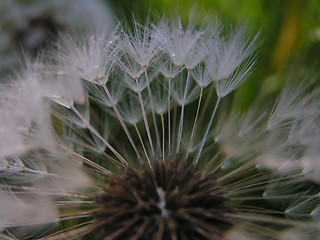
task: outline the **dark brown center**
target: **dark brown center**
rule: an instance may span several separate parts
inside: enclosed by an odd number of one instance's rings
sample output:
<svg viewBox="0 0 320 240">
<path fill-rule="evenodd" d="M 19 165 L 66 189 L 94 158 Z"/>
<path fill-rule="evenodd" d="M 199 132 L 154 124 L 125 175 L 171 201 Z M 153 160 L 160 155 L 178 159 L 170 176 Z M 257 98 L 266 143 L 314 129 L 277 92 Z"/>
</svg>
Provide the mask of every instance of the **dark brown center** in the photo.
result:
<svg viewBox="0 0 320 240">
<path fill-rule="evenodd" d="M 209 178 L 196 171 L 195 166 L 189 166 L 173 161 L 161 162 L 155 160 L 151 169 L 146 165 L 144 165 L 140 174 L 136 169 L 129 167 L 123 171 L 123 175 L 113 175 L 109 183 L 104 189 L 104 193 L 95 196 L 94 200 L 100 207 L 93 212 L 95 220 L 93 225 L 95 230 L 100 232 L 99 239 L 143 239 L 156 240 L 166 239 L 170 240 L 181 239 L 222 239 L 224 232 L 230 228 L 232 224 L 227 214 L 233 211 L 229 207 L 225 205 L 226 198 L 223 196 L 223 192 L 217 187 L 216 181 Z"/>
</svg>

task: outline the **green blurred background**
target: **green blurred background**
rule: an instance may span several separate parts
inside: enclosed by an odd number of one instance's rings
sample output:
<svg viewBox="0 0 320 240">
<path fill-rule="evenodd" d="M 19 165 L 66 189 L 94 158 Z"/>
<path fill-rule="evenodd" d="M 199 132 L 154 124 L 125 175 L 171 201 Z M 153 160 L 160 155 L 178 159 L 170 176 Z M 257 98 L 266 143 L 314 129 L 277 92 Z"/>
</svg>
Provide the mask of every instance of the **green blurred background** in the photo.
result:
<svg viewBox="0 0 320 240">
<path fill-rule="evenodd" d="M 56 32 L 63 30 L 68 31 L 68 29 L 83 28 L 83 22 L 88 23 L 95 20 L 105 25 L 111 24 L 114 17 L 121 22 L 124 18 L 129 22 L 134 18 L 142 23 L 148 19 L 158 18 L 164 15 L 173 18 L 180 17 L 185 20 L 192 12 L 198 17 L 204 18 L 208 16 L 213 17 L 218 16 L 227 26 L 239 24 L 247 24 L 252 35 L 260 31 L 258 50 L 258 59 L 254 73 L 247 82 L 236 91 L 237 107 L 246 109 L 257 95 L 275 94 L 284 84 L 286 70 L 293 60 L 298 68 L 305 68 L 318 74 L 320 67 L 319 61 L 320 49 L 320 0 L 103 0 L 109 10 L 105 12 L 96 4 L 99 0 L 95 1 L 91 0 L 0 0 L 0 74 L 7 74 L 9 67 L 18 65 L 12 59 L 12 55 L 18 55 L 22 52 L 28 56 L 28 49 L 21 50 L 21 43 L 26 40 L 17 37 L 17 32 L 21 34 L 21 29 L 27 22 L 27 28 L 23 29 L 23 34 L 33 40 L 33 32 L 38 33 L 39 28 L 45 34 L 44 39 L 39 39 L 40 44 L 48 35 L 52 40 L 52 31 L 48 33 L 46 28 L 53 27 Z M 64 28 L 61 23 L 57 22 L 63 16 L 70 28 Z M 35 10 L 40 12 L 29 19 L 27 13 Z M 58 5 L 69 5 L 69 9 L 59 8 Z M 34 43 L 36 51 L 39 46 Z M 91 15 L 86 14 L 86 9 Z M 41 11 L 40 5 L 44 6 Z M 20 10 L 14 13 L 16 9 Z"/>
<path fill-rule="evenodd" d="M 142 22 L 146 20 L 148 15 L 160 15 L 164 14 L 169 17 L 186 17 L 194 9 L 199 16 L 216 15 L 225 22 L 230 23 L 246 23 L 253 34 L 261 30 L 260 39 L 258 49 L 258 59 L 254 75 L 237 91 L 238 99 L 241 108 L 246 108 L 252 101 L 255 96 L 259 94 L 271 94 L 278 91 L 283 85 L 285 80 L 283 74 L 294 59 L 295 64 L 302 68 L 307 67 L 310 71 L 319 72 L 320 42 L 320 0 L 210 0 L 185 0 L 181 1 L 165 0 L 110 0 L 109 2 L 115 10 L 117 16 L 120 20 L 124 15 L 129 21 L 134 13 L 135 18 Z"/>
</svg>

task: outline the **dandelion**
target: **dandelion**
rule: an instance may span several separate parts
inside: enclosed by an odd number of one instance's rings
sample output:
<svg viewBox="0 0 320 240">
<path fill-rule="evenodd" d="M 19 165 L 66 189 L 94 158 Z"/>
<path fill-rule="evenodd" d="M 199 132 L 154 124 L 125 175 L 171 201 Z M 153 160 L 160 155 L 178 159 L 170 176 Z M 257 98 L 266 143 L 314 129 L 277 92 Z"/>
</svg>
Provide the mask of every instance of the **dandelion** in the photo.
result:
<svg viewBox="0 0 320 240">
<path fill-rule="evenodd" d="M 319 135 L 319 91 L 307 85 L 310 75 L 305 71 L 290 77 L 272 107 L 255 101 L 246 113 L 230 107 L 232 94 L 251 75 L 256 58 L 256 36 L 250 36 L 244 27 L 237 28 L 224 35 L 221 24 L 213 23 L 197 28 L 191 22 L 186 26 L 180 21 L 163 19 L 158 23 L 143 25 L 134 22 L 133 30 L 119 26 L 110 34 L 102 33 L 90 35 L 82 41 L 66 40 L 61 42 L 52 58 L 29 63 L 26 68 L 1 87 L 0 104 L 1 109 L 0 122 L 1 141 L 0 162 L 1 191 L 0 198 L 0 237 L 7 239 L 137 239 L 290 239 L 294 236 L 315 239 L 319 234 Z M 294 78 L 302 84 L 295 84 Z"/>
</svg>

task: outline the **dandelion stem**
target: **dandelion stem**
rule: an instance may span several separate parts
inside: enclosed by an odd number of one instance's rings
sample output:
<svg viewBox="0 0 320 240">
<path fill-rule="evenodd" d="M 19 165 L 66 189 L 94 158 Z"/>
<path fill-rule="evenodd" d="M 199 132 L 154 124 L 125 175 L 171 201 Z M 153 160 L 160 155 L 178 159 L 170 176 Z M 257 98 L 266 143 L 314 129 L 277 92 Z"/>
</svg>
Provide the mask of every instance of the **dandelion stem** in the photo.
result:
<svg viewBox="0 0 320 240">
<path fill-rule="evenodd" d="M 179 151 L 181 141 L 183 129 L 184 113 L 185 104 L 187 95 L 187 93 L 189 85 L 190 73 L 191 75 L 191 70 L 188 70 L 186 82 L 182 103 L 182 105 L 180 117 L 178 132 L 177 141 L 177 145 L 176 152 L 175 154 L 177 155 Z"/>
<path fill-rule="evenodd" d="M 202 140 L 201 143 L 200 147 L 196 156 L 194 160 L 195 163 L 197 164 L 199 160 L 201 154 L 206 140 L 208 135 L 214 118 L 218 108 L 221 98 L 222 97 L 218 97 L 212 114 L 207 128 Z"/>
<path fill-rule="evenodd" d="M 145 146 L 143 142 L 143 140 L 140 133 L 138 128 L 136 124 L 134 124 L 134 126 L 140 141 L 144 152 L 146 156 L 149 166 L 151 167 L 151 165 L 149 157 L 146 150 Z"/>
<path fill-rule="evenodd" d="M 161 150 L 160 137 L 158 128 L 157 124 L 154 110 L 154 106 L 152 97 L 152 93 L 150 87 L 150 83 L 146 67 L 144 67 L 144 71 L 147 83 L 147 87 L 149 98 L 151 110 L 152 114 L 153 122 L 155 130 L 157 142 L 158 147 L 160 154 L 160 159 L 161 157 L 162 152 Z"/>
<path fill-rule="evenodd" d="M 60 147 L 67 151 L 68 151 L 73 155 L 78 158 L 81 159 L 82 162 L 89 165 L 90 166 L 91 166 L 100 171 L 104 174 L 108 176 L 110 176 L 112 174 L 111 172 L 100 165 L 83 156 L 82 155 L 70 150 L 70 149 L 67 148 L 61 145 Z"/>
<path fill-rule="evenodd" d="M 106 85 L 103 85 L 103 88 L 109 99 L 111 107 L 115 113 L 119 121 L 127 136 L 138 158 L 141 164 L 142 160 L 141 156 L 136 146 L 128 129 L 117 107 L 114 103 L 112 99 L 111 95 Z"/>
<path fill-rule="evenodd" d="M 138 93 L 139 100 L 141 109 L 144 122 L 145 127 L 147 132 L 147 135 L 149 140 L 150 146 L 152 153 L 153 157 L 155 157 L 155 152 L 153 146 L 152 139 L 149 126 L 145 110 L 145 108 L 142 97 L 141 92 L 141 91 L 136 92 Z M 136 83 L 138 87 L 138 81 L 136 78 Z"/>
<path fill-rule="evenodd" d="M 221 177 L 216 181 L 221 182 L 222 182 L 238 173 L 244 170 L 246 170 L 250 167 L 255 165 L 255 163 L 251 161 L 249 161 L 249 162 L 245 164 L 240 167 L 239 167 L 227 174 L 226 174 L 222 177 Z"/>
<path fill-rule="evenodd" d="M 57 240 L 75 238 L 76 236 L 79 237 L 80 235 L 84 235 L 91 231 L 91 225 L 93 221 L 92 219 L 91 221 L 85 222 L 74 226 L 66 229 L 64 229 L 51 235 L 38 239 L 41 240 Z M 72 229 L 74 230 L 71 230 Z"/>
<path fill-rule="evenodd" d="M 85 201 L 73 200 L 70 200 L 66 201 L 58 201 L 52 202 L 56 205 L 54 206 L 64 206 L 62 207 L 71 206 L 71 208 L 74 204 L 81 205 L 92 205 L 95 203 L 92 201 Z"/>
<path fill-rule="evenodd" d="M 195 129 L 197 124 L 200 108 L 202 98 L 203 94 L 203 86 L 201 86 L 200 89 L 200 93 L 199 98 L 198 105 L 195 118 L 194 121 L 194 122 L 191 135 L 188 145 L 186 155 L 184 159 L 186 160 L 188 158 L 189 154 L 189 150 L 192 144 L 195 132 Z"/>
<path fill-rule="evenodd" d="M 171 113 L 170 115 L 171 109 L 171 78 L 168 78 L 168 157 L 170 160 L 171 154 Z"/>
<path fill-rule="evenodd" d="M 122 156 L 110 145 L 106 139 L 102 137 L 98 131 L 92 126 L 78 110 L 73 106 L 71 106 L 71 108 L 76 114 L 85 124 L 88 129 L 94 134 L 108 147 L 110 151 L 114 153 L 120 161 L 122 163 L 126 165 L 128 164 Z"/>
<path fill-rule="evenodd" d="M 252 182 L 258 182 L 265 181 L 265 179 L 269 179 L 273 177 L 273 173 L 271 172 L 263 172 L 261 173 L 255 174 L 243 179 L 239 180 L 236 181 L 226 185 L 225 186 L 228 192 L 228 193 L 234 190 L 237 191 L 238 188 L 241 188 L 241 186 L 245 185 Z M 244 172 L 245 174 L 245 171 Z M 237 175 L 236 176 L 237 178 Z"/>
<path fill-rule="evenodd" d="M 162 131 L 162 150 L 163 152 L 162 151 L 163 163 L 165 160 L 165 133 L 164 118 L 163 113 L 160 114 L 161 119 Z"/>
<path fill-rule="evenodd" d="M 292 195 L 288 195 L 270 196 L 266 196 L 268 197 L 262 196 L 252 196 L 236 197 L 232 197 L 232 200 L 236 200 L 240 201 L 247 200 L 260 200 L 265 201 L 267 197 L 268 200 L 272 200 L 281 199 L 279 200 L 286 199 L 296 199 L 307 200 L 313 198 L 317 198 L 317 195 L 308 195 L 302 196 L 295 194 L 290 194 Z M 281 210 L 279 213 L 283 214 L 283 212 Z M 267 210 L 270 211 L 270 209 Z M 228 196 L 227 194 L 226 196 Z M 307 215 L 309 215 L 308 213 Z"/>
<path fill-rule="evenodd" d="M 251 222 L 261 222 L 265 223 L 278 224 L 288 226 L 293 226 L 302 227 L 307 226 L 311 227 L 312 224 L 309 223 L 305 221 L 299 221 L 282 218 L 274 217 L 265 215 L 265 216 L 253 214 L 234 214 L 230 213 L 226 215 L 230 216 L 232 218 L 250 221 Z"/>
<path fill-rule="evenodd" d="M 302 176 L 300 174 L 296 174 L 291 176 L 278 178 L 269 180 L 267 180 L 249 185 L 249 184 L 241 186 L 240 186 L 237 188 L 232 189 L 228 190 L 228 193 L 229 195 L 236 194 L 253 191 L 261 189 L 265 189 L 264 188 L 260 186 L 272 183 L 276 183 L 280 181 L 286 180 L 290 180 L 291 178 L 291 182 L 296 184 L 298 182 L 302 180 L 298 178 Z M 289 183 L 289 181 L 286 182 Z"/>
</svg>

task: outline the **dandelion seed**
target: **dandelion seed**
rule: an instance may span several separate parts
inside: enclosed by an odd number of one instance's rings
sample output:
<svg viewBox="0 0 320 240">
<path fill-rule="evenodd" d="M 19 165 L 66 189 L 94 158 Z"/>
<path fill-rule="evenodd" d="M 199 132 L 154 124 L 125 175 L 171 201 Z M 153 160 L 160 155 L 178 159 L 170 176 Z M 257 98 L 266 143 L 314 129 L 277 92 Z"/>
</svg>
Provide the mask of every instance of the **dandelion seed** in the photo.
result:
<svg viewBox="0 0 320 240">
<path fill-rule="evenodd" d="M 45 59 L 31 64 L 10 83 L 1 85 L 0 146 L 0 176 L 1 180 L 0 209 L 0 236 L 9 239 L 169 239 L 289 239 L 299 231 L 300 236 L 315 237 L 319 231 L 319 130 L 319 90 L 285 86 L 273 108 L 262 110 L 257 100 L 247 112 L 232 111 L 226 98 L 242 84 L 251 73 L 256 55 L 255 45 L 257 36 L 249 37 L 247 29 L 243 26 L 224 36 L 220 24 L 197 28 L 190 22 L 186 27 L 179 21 L 162 19 L 159 23 L 143 25 L 135 22 L 133 32 L 119 25 L 112 34 L 96 34 L 80 41 L 62 41 L 50 61 Z"/>
</svg>

